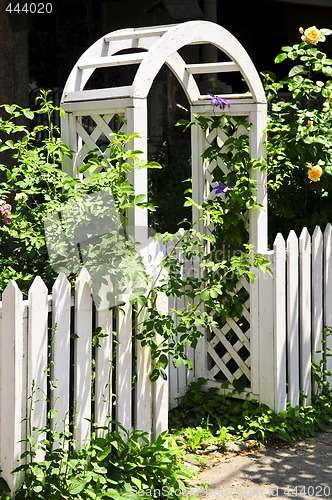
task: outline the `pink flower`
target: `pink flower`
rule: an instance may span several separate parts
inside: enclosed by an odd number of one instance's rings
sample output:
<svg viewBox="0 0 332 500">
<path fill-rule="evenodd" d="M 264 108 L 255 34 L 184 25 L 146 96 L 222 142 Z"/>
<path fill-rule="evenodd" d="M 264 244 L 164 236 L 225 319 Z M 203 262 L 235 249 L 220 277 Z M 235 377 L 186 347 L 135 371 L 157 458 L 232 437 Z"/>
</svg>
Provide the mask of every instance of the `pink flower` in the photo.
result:
<svg viewBox="0 0 332 500">
<path fill-rule="evenodd" d="M 9 224 L 11 223 L 11 219 L 9 217 L 11 214 L 12 206 L 9 204 L 4 200 L 0 200 L 0 213 L 3 217 L 3 223 L 8 225 Z"/>
<path fill-rule="evenodd" d="M 0 213 L 5 216 L 7 216 L 11 214 L 11 212 L 12 208 L 10 204 L 6 203 L 0 207 Z"/>
</svg>

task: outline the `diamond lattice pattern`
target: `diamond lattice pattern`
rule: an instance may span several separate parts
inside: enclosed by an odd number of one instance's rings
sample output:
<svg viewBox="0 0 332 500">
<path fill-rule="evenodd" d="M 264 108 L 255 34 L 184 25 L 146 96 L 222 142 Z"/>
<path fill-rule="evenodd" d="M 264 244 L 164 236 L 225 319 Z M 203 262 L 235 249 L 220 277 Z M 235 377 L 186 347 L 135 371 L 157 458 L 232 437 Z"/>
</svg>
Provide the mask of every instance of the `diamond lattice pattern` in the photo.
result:
<svg viewBox="0 0 332 500">
<path fill-rule="evenodd" d="M 90 151 L 97 150 L 101 152 L 105 157 L 109 157 L 109 145 L 112 135 L 122 129 L 124 122 L 123 116 L 118 114 L 106 114 L 102 115 L 98 114 L 93 114 L 90 116 L 80 117 L 76 117 L 76 128 L 78 136 L 79 144 L 75 167 L 78 170 L 83 163 Z"/>
<path fill-rule="evenodd" d="M 235 386 L 245 388 L 250 387 L 250 305 L 249 284 L 246 278 L 241 278 L 237 283 L 234 291 L 241 299 L 243 306 L 241 317 L 229 317 L 222 323 L 218 320 L 219 328 L 213 328 L 207 339 L 207 350 L 208 380 L 213 381 L 220 382 L 231 389 Z M 204 164 L 204 181 L 205 199 L 212 199 L 216 196 L 214 188 L 221 173 L 225 175 L 228 173 L 228 167 L 220 157 L 212 161 Z M 226 135 L 221 128 L 214 128 L 206 133 L 206 141 L 205 148 L 215 145 L 222 146 L 227 139 Z M 243 218 L 245 227 L 248 232 L 248 240 L 249 238 L 249 218 L 247 213 Z M 212 223 L 207 222 L 206 227 L 206 231 L 213 232 L 214 228 Z M 236 131 L 236 135 L 246 133 L 240 126 Z M 214 315 L 213 310 L 210 314 Z"/>
</svg>

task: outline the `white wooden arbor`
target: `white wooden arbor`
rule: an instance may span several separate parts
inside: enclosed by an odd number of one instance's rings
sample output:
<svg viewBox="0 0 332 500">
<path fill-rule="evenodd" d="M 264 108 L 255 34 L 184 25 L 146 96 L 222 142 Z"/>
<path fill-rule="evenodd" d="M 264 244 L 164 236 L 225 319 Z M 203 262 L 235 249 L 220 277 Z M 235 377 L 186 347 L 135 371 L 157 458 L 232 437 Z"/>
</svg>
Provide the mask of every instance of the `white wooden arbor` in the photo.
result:
<svg viewBox="0 0 332 500">
<path fill-rule="evenodd" d="M 183 89 L 189 103 L 191 114 L 244 116 L 252 125 L 249 132 L 249 142 L 252 158 L 264 157 L 264 130 L 266 126 L 267 105 L 261 80 L 247 52 L 234 36 L 220 25 L 206 21 L 189 21 L 180 24 L 139 28 L 126 28 L 109 33 L 98 40 L 80 57 L 70 74 L 64 89 L 61 104 L 66 113 L 61 125 L 63 140 L 74 152 L 74 159 L 64 164 L 65 171 L 75 176 L 88 151 L 98 147 L 98 141 L 102 135 L 108 136 L 112 131 L 112 120 L 115 115 L 122 115 L 126 124 L 125 132 L 129 134 L 136 132 L 141 136 L 133 140 L 132 148 L 143 151 L 142 160 L 146 159 L 148 152 L 148 94 L 160 69 L 165 65 L 173 72 Z M 214 380 L 214 374 L 221 370 L 231 384 L 231 378 L 239 378 L 243 373 L 250 381 L 250 392 L 259 396 L 259 381 L 261 377 L 258 357 L 258 289 L 255 284 L 250 291 L 250 298 L 245 306 L 249 326 L 246 331 L 238 331 L 238 342 L 233 345 L 223 345 L 227 352 L 221 359 L 215 353 L 215 345 L 224 341 L 226 332 L 216 332 L 215 339 L 202 340 L 195 354 L 195 375 Z M 208 145 L 215 137 L 208 137 L 197 127 L 192 127 L 192 178 L 193 198 L 199 203 L 213 194 L 212 172 L 214 168 L 226 169 L 224 164 L 204 164 L 201 155 Z M 219 95 L 229 101 L 230 106 L 223 110 L 212 106 L 208 95 L 201 93 L 199 83 L 202 76 L 236 71 L 247 85 L 247 91 L 242 94 Z M 263 209 L 250 213 L 249 228 L 249 240 L 259 252 L 267 252 L 267 197 L 264 172 L 256 171 L 250 174 L 257 180 L 257 198 Z M 135 67 L 136 71 L 131 85 L 86 89 L 89 80 L 98 68 Z M 213 54 L 214 61 L 187 63 L 180 49 L 193 45 L 209 46 L 214 49 L 203 54 Z M 143 243 L 147 238 L 148 218 L 146 210 L 137 208 L 133 216 L 133 224 L 137 228 L 136 239 Z M 137 193 L 147 195 L 147 170 L 135 170 L 132 181 Z M 230 373 L 226 365 L 231 358 L 235 359 L 238 367 L 235 372 Z M 245 361 L 238 352 L 245 345 L 250 354 Z M 84 118 L 89 116 L 93 123 L 91 128 L 84 127 Z M 209 369 L 207 361 L 208 354 L 213 366 Z M 181 392 L 185 383 L 180 382 L 178 388 Z M 234 322 L 227 327 L 237 330 Z"/>
</svg>

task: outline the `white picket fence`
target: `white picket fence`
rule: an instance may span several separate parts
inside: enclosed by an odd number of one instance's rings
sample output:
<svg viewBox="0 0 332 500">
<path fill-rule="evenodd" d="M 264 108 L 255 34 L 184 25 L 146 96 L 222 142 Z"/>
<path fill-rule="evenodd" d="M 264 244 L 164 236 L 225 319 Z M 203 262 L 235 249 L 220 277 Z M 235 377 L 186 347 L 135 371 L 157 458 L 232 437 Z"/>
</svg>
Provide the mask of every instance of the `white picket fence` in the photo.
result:
<svg viewBox="0 0 332 500">
<path fill-rule="evenodd" d="M 118 421 L 127 429 L 140 429 L 151 433 L 151 438 L 167 428 L 168 406 L 168 386 L 164 381 L 150 382 L 149 375 L 152 368 L 148 350 L 134 340 L 135 326 L 130 305 L 124 306 L 125 314 L 108 308 L 96 310 L 92 299 L 90 275 L 83 268 L 75 283 L 74 297 L 71 296 L 71 286 L 64 274 L 60 274 L 54 284 L 51 295 L 40 277 L 36 277 L 29 291 L 28 299 L 24 301 L 16 282 L 10 282 L 3 294 L 0 309 L 1 366 L 0 371 L 0 452 L 1 474 L 13 491 L 20 479 L 18 474 L 13 475 L 12 470 L 17 467 L 19 458 L 26 448 L 24 440 L 32 428 L 41 429 L 46 423 L 47 411 L 51 408 L 56 411 L 52 422 L 52 428 L 61 431 L 72 421 L 75 440 L 79 448 L 91 435 L 91 420 L 109 428 L 109 418 Z M 92 336 L 99 326 L 107 335 L 99 340 L 100 347 L 93 348 Z M 48 390 L 50 380 L 55 384 L 53 391 Z M 38 441 L 44 437 L 32 432 Z M 135 373 L 137 383 L 132 382 Z M 91 361 L 95 358 L 95 368 Z"/>
<path fill-rule="evenodd" d="M 195 377 L 208 375 L 206 359 L 208 338 L 203 336 L 197 349 L 188 348 L 187 353 L 194 365 L 192 372 L 183 367 L 176 369 L 170 365 L 168 381 L 150 382 L 149 375 L 152 365 L 148 350 L 135 340 L 137 322 L 130 305 L 124 306 L 124 315 L 120 310 L 94 305 L 90 275 L 83 268 L 73 287 L 62 272 L 57 278 L 50 293 L 40 277 L 36 277 L 29 291 L 28 299 L 24 301 L 16 283 L 12 281 L 3 293 L 0 305 L 0 451 L 1 474 L 13 491 L 21 477 L 12 473 L 26 447 L 24 439 L 32 430 L 45 426 L 48 409 L 56 410 L 51 427 L 61 432 L 71 421 L 77 448 L 88 440 L 92 429 L 92 421 L 107 427 L 110 419 L 120 422 L 127 429 L 142 429 L 150 433 L 152 438 L 168 427 L 168 409 L 176 406 L 190 383 Z M 317 389 L 312 376 L 312 361 L 318 365 L 322 359 L 326 361 L 326 368 L 332 372 L 332 358 L 322 351 L 322 331 L 325 326 L 332 327 L 332 227 L 329 223 L 323 232 L 318 226 L 311 236 L 305 227 L 298 238 L 293 230 L 286 240 L 278 233 L 271 250 L 267 254 L 273 270 L 273 277 L 259 271 L 251 290 L 250 359 L 250 386 L 245 393 L 279 411 L 285 409 L 288 402 L 291 406 L 310 403 Z M 185 300 L 159 295 L 157 304 L 164 312 L 185 307 Z M 94 347 L 93 336 L 99 326 L 107 334 L 99 340 L 99 347 Z M 184 262 L 183 274 L 192 269 L 193 263 Z M 149 247 L 148 253 L 160 252 L 160 248 Z M 327 349 L 332 349 L 332 336 L 327 339 Z M 32 431 L 37 441 L 44 437 Z M 55 386 L 51 392 L 48 386 L 51 380 Z M 208 385 L 215 385 L 216 381 L 208 380 Z"/>
<path fill-rule="evenodd" d="M 258 327 L 255 332 L 251 352 L 253 372 L 253 393 L 259 395 L 259 400 L 278 411 L 285 409 L 287 402 L 293 407 L 299 404 L 310 404 L 313 395 L 318 391 L 312 375 L 312 363 L 318 365 L 324 359 L 326 369 L 332 372 L 332 336 L 328 336 L 325 349 L 322 342 L 322 332 L 325 327 L 332 327 L 332 226 L 328 223 L 323 233 L 318 225 L 312 235 L 304 227 L 298 238 L 294 231 L 290 232 L 286 240 L 279 233 L 275 239 L 273 249 L 267 255 L 271 262 L 273 270 L 273 277 L 260 273 L 257 280 L 258 302 Z M 328 380 L 332 385 L 332 380 L 329 376 Z"/>
</svg>

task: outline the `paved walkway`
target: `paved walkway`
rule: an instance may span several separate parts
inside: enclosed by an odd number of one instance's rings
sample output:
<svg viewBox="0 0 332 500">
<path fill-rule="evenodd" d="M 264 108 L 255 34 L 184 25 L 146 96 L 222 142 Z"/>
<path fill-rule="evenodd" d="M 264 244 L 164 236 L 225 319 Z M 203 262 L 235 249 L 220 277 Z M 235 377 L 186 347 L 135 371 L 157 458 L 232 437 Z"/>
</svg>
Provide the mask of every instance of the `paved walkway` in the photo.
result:
<svg viewBox="0 0 332 500">
<path fill-rule="evenodd" d="M 310 498 L 332 498 L 332 427 L 330 433 L 318 433 L 314 438 L 303 439 L 289 446 L 276 446 L 259 449 L 252 449 L 245 452 L 229 452 L 221 456 L 216 464 L 201 471 L 198 476 L 198 483 L 192 488 L 192 493 L 197 495 L 203 500 L 218 500 L 231 498 L 259 500 L 269 498 L 289 498 L 306 500 Z M 208 483 L 205 489 L 200 483 Z"/>
</svg>

